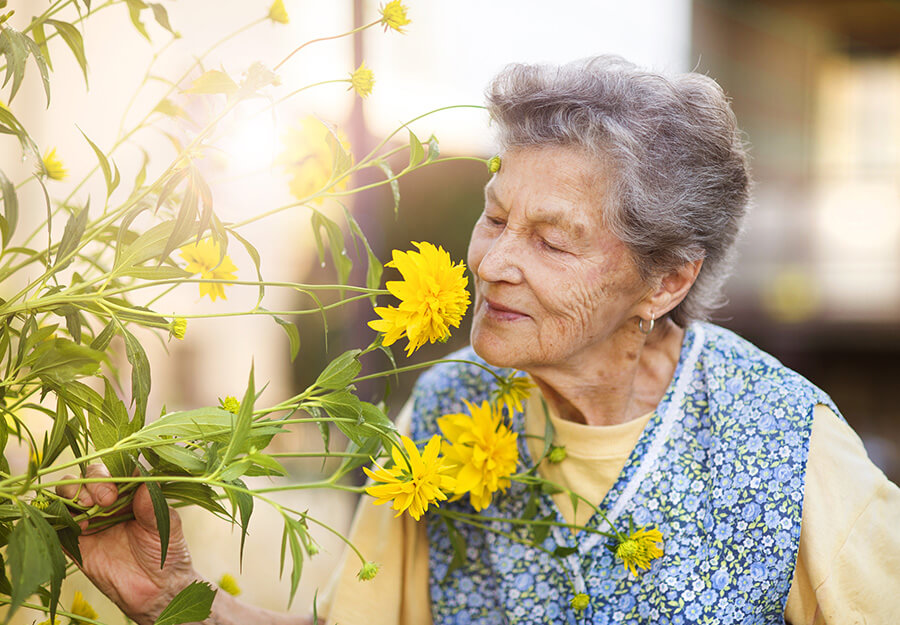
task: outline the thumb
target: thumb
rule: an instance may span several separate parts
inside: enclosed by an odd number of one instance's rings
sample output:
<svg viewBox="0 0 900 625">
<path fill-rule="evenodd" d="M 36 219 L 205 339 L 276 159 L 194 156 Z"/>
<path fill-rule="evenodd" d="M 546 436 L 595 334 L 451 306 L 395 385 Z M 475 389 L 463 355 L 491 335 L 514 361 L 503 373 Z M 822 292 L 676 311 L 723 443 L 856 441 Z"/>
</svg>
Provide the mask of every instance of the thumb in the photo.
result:
<svg viewBox="0 0 900 625">
<path fill-rule="evenodd" d="M 136 490 L 132 505 L 135 520 L 141 527 L 149 532 L 158 534 L 158 523 L 152 500 L 148 488 L 143 484 Z M 178 513 L 166 504 L 167 513 L 169 517 L 170 537 L 174 537 L 181 534 L 181 521 Z"/>
</svg>

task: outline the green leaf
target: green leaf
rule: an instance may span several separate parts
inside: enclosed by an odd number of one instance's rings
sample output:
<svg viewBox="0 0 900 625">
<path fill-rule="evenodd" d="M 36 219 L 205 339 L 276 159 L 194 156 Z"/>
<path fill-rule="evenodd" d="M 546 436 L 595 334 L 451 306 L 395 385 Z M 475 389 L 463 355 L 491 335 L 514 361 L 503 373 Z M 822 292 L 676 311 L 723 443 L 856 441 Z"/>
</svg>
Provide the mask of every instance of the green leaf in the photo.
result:
<svg viewBox="0 0 900 625">
<path fill-rule="evenodd" d="M 228 229 L 227 232 L 242 244 L 253 262 L 257 275 L 258 281 L 263 282 L 263 277 L 261 273 L 261 264 L 259 252 L 256 249 L 249 241 L 232 229 Z M 257 308 L 262 301 L 265 291 L 265 286 L 260 283 L 257 304 Z"/>
<path fill-rule="evenodd" d="M 101 410 L 89 410 L 88 419 L 90 430 L 90 435 L 95 447 L 99 451 L 112 447 L 132 432 L 132 425 L 129 421 L 127 411 L 124 404 L 116 395 L 109 381 L 104 377 L 105 391 Z M 134 461 L 126 451 L 104 454 L 101 458 L 113 477 L 130 477 L 135 467 Z"/>
<path fill-rule="evenodd" d="M 0 241 L 2 241 L 2 247 L 5 249 L 15 231 L 18 221 L 18 200 L 15 188 L 13 184 L 6 176 L 2 170 L 0 170 L 0 191 L 2 191 L 2 197 L 4 208 L 4 215 L 5 219 L 2 223 L 3 225 L 0 231 Z"/>
<path fill-rule="evenodd" d="M 300 338 L 298 328 L 293 322 L 284 320 L 278 317 L 273 315 L 273 318 L 276 323 L 284 329 L 289 338 L 290 346 L 291 362 L 293 362 L 298 354 L 300 346 Z"/>
<path fill-rule="evenodd" d="M 170 533 L 170 517 L 168 504 L 159 483 L 155 481 L 148 480 L 144 483 L 147 488 L 151 501 L 157 525 L 157 529 L 160 539 L 160 569 L 163 569 L 166 558 L 169 545 Z M 142 465 L 138 464 L 137 467 L 141 475 L 145 477 L 149 475 Z"/>
<path fill-rule="evenodd" d="M 383 266 L 379 259 L 373 252 L 362 230 L 357 222 L 350 212 L 344 207 L 345 216 L 352 233 L 363 243 L 367 254 L 367 263 L 366 284 L 367 288 L 375 289 L 379 288 L 383 271 Z M 372 299 L 374 303 L 375 296 L 373 294 Z"/>
<path fill-rule="evenodd" d="M 86 87 L 88 84 L 87 60 L 85 55 L 82 35 L 75 26 L 67 22 L 47 18 L 46 23 L 54 26 L 72 52 L 82 70 Z"/>
<path fill-rule="evenodd" d="M 81 325 L 82 317 L 78 309 L 73 306 L 66 306 L 63 313 L 66 321 L 67 330 L 75 343 L 80 345 L 81 341 Z"/>
<path fill-rule="evenodd" d="M 120 181 L 120 175 L 117 167 L 110 161 L 102 150 L 79 128 L 79 130 L 94 152 L 97 158 L 102 171 L 107 189 L 107 197 L 109 197 L 118 185 Z"/>
<path fill-rule="evenodd" d="M 73 519 L 71 511 L 59 500 L 55 500 L 50 502 L 49 506 L 44 511 L 49 523 L 53 526 L 58 528 L 57 533 L 60 543 L 62 547 L 77 564 L 82 565 L 82 559 L 78 539 L 81 533 L 79 526 Z"/>
<path fill-rule="evenodd" d="M 163 265 L 164 266 L 145 266 L 133 267 L 124 271 L 117 272 L 117 275 L 124 277 L 132 277 L 147 280 L 166 280 L 184 278 L 194 275 L 184 270 L 179 267 Z"/>
<path fill-rule="evenodd" d="M 53 382 L 60 384 L 70 382 L 77 378 L 97 374 L 100 363 L 107 358 L 104 353 L 62 338 L 57 338 L 42 342 L 26 360 L 31 367 L 31 373 L 38 376 L 45 382 Z"/>
<path fill-rule="evenodd" d="M 332 390 L 341 390 L 346 388 L 357 376 L 361 369 L 361 365 L 358 360 L 361 350 L 357 349 L 353 349 L 343 353 L 326 366 L 315 382 L 314 386 L 325 389 Z"/>
<path fill-rule="evenodd" d="M 550 524 L 539 524 L 535 525 L 531 525 L 532 534 L 532 538 L 535 544 L 540 544 L 545 540 L 549 532 L 550 528 Z M 553 521 L 555 517 L 554 514 L 549 514 L 541 519 L 541 521 L 548 522 Z"/>
<path fill-rule="evenodd" d="M 296 593 L 302 571 L 304 557 L 299 534 L 307 532 L 301 523 L 284 515 L 284 528 L 283 532 L 281 564 L 279 575 L 283 573 L 285 542 L 289 543 L 292 560 L 291 585 L 290 595 L 288 606 L 289 608 Z"/>
<path fill-rule="evenodd" d="M 426 162 L 430 163 L 437 159 L 440 154 L 438 139 L 432 134 L 429 138 L 427 143 L 428 149 L 427 158 Z"/>
<path fill-rule="evenodd" d="M 168 99 L 162 99 L 153 110 L 154 111 L 170 117 L 179 118 L 191 121 L 189 114 L 184 109 Z"/>
<path fill-rule="evenodd" d="M 145 26 L 140 19 L 140 11 L 148 6 L 141 0 L 125 0 L 129 11 L 129 16 L 133 25 L 137 29 L 140 34 L 150 41 L 150 37 Z"/>
<path fill-rule="evenodd" d="M 240 566 L 242 570 L 242 563 L 245 541 L 254 506 L 254 501 L 253 496 L 247 493 L 227 488 L 225 492 L 231 501 L 233 505 L 237 507 L 239 514 L 241 529 L 241 542 L 239 556 Z M 247 489 L 246 485 L 241 479 L 236 479 L 232 483 L 240 488 Z"/>
<path fill-rule="evenodd" d="M 156 442 L 162 437 L 171 437 L 227 443 L 231 441 L 235 415 L 217 407 L 205 407 L 192 410 L 169 413 L 146 425 L 134 434 L 136 439 L 142 442 Z M 238 453 L 247 450 L 251 444 L 259 449 L 264 448 L 272 436 L 285 430 L 276 421 L 254 422 L 244 445 L 237 449 Z"/>
<path fill-rule="evenodd" d="M 563 558 L 567 557 L 577 552 L 577 548 L 573 547 L 558 546 L 553 552 L 554 557 Z"/>
<path fill-rule="evenodd" d="M 175 500 L 199 506 L 223 518 L 230 518 L 229 514 L 216 499 L 216 494 L 209 486 L 199 483 L 179 482 L 163 483 L 161 486 L 162 493 L 167 500 Z"/>
<path fill-rule="evenodd" d="M 394 210 L 395 218 L 399 213 L 400 193 L 398 180 L 394 177 L 394 173 L 389 164 L 385 161 L 378 161 L 377 164 L 384 172 L 387 178 L 390 182 L 389 183 L 392 192 L 394 203 Z"/>
<path fill-rule="evenodd" d="M 466 549 L 467 547 L 465 538 L 456 528 L 452 520 L 446 517 L 441 517 L 447 530 L 449 539 L 453 550 L 453 556 L 445 574 L 445 580 L 455 570 L 465 565 L 467 560 L 466 555 Z"/>
<path fill-rule="evenodd" d="M 409 136 L 409 163 L 406 169 L 409 169 L 421 163 L 425 156 L 424 148 L 421 142 L 415 134 L 410 130 L 408 130 Z"/>
<path fill-rule="evenodd" d="M 195 80 L 189 88 L 185 90 L 185 93 L 203 94 L 223 94 L 230 95 L 238 91 L 238 84 L 223 71 L 217 70 L 208 70 Z"/>
<path fill-rule="evenodd" d="M 9 616 L 13 613 L 27 597 L 37 591 L 38 587 L 47 582 L 51 582 L 50 606 L 51 620 L 55 614 L 61 582 L 65 575 L 66 561 L 56 533 L 39 512 L 29 505 L 21 504 L 22 517 L 16 524 L 9 537 L 7 552 L 10 571 L 11 594 Z"/>
<path fill-rule="evenodd" d="M 120 254 L 114 273 L 118 273 L 121 268 L 137 266 L 149 260 L 160 256 L 173 232 L 175 227 L 175 220 L 170 220 L 152 227 L 141 235 Z"/>
<path fill-rule="evenodd" d="M 326 141 L 332 154 L 332 164 L 331 181 L 333 182 L 341 178 L 352 167 L 352 157 L 345 149 L 340 139 L 335 130 L 331 125 L 323 124 L 328 132 L 326 136 Z"/>
<path fill-rule="evenodd" d="M 26 37 L 18 31 L 8 26 L 4 25 L 0 32 L 0 51 L 6 58 L 6 74 L 2 85 L 4 88 L 12 77 L 12 84 L 9 97 L 9 102 L 13 100 L 25 76 L 25 64 L 29 53 L 25 41 Z"/>
<path fill-rule="evenodd" d="M 52 64 L 47 43 L 46 35 L 44 29 L 44 21 L 39 19 L 36 17 L 32 17 L 31 30 L 34 41 L 39 48 L 42 56 L 48 67 L 52 70 Z"/>
<path fill-rule="evenodd" d="M 44 57 L 43 51 L 37 43 L 23 34 L 22 36 L 29 52 L 34 59 L 38 67 L 48 107 L 50 102 L 50 87 L 48 67 Z"/>
<path fill-rule="evenodd" d="M 149 460 L 153 455 L 168 465 L 192 475 L 201 475 L 207 473 L 207 464 L 195 452 L 172 443 L 142 450 L 142 452 Z M 158 467 L 158 462 L 153 464 Z"/>
<path fill-rule="evenodd" d="M 210 584 L 203 582 L 195 581 L 178 593 L 161 613 L 153 625 L 178 625 L 183 623 L 198 622 L 202 621 L 209 617 L 213 601 L 217 591 L 212 588 Z"/>
<path fill-rule="evenodd" d="M 339 225 L 314 208 L 311 216 L 311 223 L 319 254 L 319 260 L 323 261 L 323 244 L 320 230 L 324 228 L 329 241 L 329 245 L 332 261 L 338 274 L 340 284 L 346 284 L 352 267 L 352 262 L 346 251 L 344 237 Z"/>
<path fill-rule="evenodd" d="M 334 425 L 340 429 L 349 439 L 361 446 L 366 438 L 376 433 L 362 426 L 363 420 L 363 411 L 362 402 L 348 390 L 344 389 L 339 391 L 334 391 L 316 399 L 319 405 L 332 417 L 339 420 L 333 421 Z"/>
<path fill-rule="evenodd" d="M 126 356 L 132 367 L 132 400 L 135 404 L 135 421 L 140 424 L 144 423 L 148 398 L 151 386 L 151 371 L 148 359 L 142 345 L 131 332 L 121 325 L 120 330 L 125 340 Z"/>
<path fill-rule="evenodd" d="M 90 347 L 93 349 L 100 351 L 105 351 L 115 334 L 116 325 L 114 321 L 110 321 L 96 337 L 92 340 Z"/>
<path fill-rule="evenodd" d="M 171 33 L 171 34 L 176 35 L 176 33 L 171 26 L 166 8 L 162 5 L 158 3 L 150 3 L 149 5 L 152 10 L 154 17 L 158 24 Z"/>
<path fill-rule="evenodd" d="M 247 387 L 240 404 L 240 409 L 235 417 L 235 421 L 228 445 L 223 455 L 222 462 L 223 466 L 227 465 L 233 459 L 240 449 L 245 447 L 251 426 L 253 407 L 255 398 L 254 367 L 255 366 L 251 365 Z"/>
<path fill-rule="evenodd" d="M 60 270 L 66 267 L 70 264 L 72 259 L 67 257 L 77 249 L 85 230 L 87 222 L 89 210 L 89 201 L 85 207 L 70 216 L 65 226 L 63 236 L 58 246 L 55 264 Z"/>
<path fill-rule="evenodd" d="M 17 137 L 24 152 L 30 155 L 36 160 L 42 160 L 37 146 L 24 127 L 7 107 L 0 107 L 0 133 L 12 134 Z"/>
</svg>

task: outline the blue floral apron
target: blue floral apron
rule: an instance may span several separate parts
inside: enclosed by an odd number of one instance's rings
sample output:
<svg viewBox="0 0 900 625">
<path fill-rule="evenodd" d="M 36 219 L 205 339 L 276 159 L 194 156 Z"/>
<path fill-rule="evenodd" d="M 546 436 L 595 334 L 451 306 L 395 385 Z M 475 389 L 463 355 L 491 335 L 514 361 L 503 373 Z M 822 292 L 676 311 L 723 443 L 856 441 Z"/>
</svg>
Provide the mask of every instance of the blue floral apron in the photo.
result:
<svg viewBox="0 0 900 625">
<path fill-rule="evenodd" d="M 729 331 L 711 324 L 695 323 L 687 328 L 675 376 L 612 488 L 599 506 L 620 529 L 627 529 L 629 516 L 636 527 L 653 524 L 663 533 L 665 554 L 635 578 L 605 545 L 610 541 L 601 535 L 553 528 L 541 545 L 550 552 L 562 545 L 576 550 L 561 562 L 541 550 L 459 522 L 454 525 L 466 540 L 467 563 L 447 574 L 453 553 L 447 527 L 434 515 L 428 515 L 431 600 L 435 624 L 641 623 L 780 624 L 792 580 L 799 540 L 807 454 L 814 405 L 822 402 L 838 412 L 829 397 L 797 373 Z M 476 366 L 446 362 L 422 375 L 414 393 L 413 438 L 423 440 L 440 431 L 435 422 L 440 415 L 465 411 L 464 399 L 477 404 L 489 397 L 495 378 Z M 516 482 L 480 515 L 508 519 L 523 518 L 528 496 L 525 486 Z M 523 414 L 517 414 L 512 425 L 519 434 L 521 468 L 532 464 L 525 440 Z M 539 497 L 537 518 L 548 517 L 565 522 L 549 495 Z M 492 520 L 493 528 L 528 539 L 525 527 Z M 587 609 L 576 612 L 568 604 L 574 593 L 586 593 L 591 599 Z M 466 499 L 441 505 L 473 514 Z M 469 347 L 451 357 L 482 362 Z M 608 531 L 608 527 L 597 514 L 586 525 Z"/>
</svg>

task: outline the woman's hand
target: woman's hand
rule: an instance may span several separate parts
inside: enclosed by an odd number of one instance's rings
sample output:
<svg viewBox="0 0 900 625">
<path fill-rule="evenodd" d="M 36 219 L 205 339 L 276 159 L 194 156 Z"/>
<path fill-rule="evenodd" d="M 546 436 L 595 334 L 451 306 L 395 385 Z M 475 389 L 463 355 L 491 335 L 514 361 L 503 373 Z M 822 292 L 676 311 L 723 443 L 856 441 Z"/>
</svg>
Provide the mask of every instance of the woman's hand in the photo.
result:
<svg viewBox="0 0 900 625">
<path fill-rule="evenodd" d="M 83 572 L 102 592 L 117 604 L 122 611 L 139 624 L 151 624 L 174 596 L 189 584 L 200 577 L 193 568 L 178 514 L 170 508 L 170 537 L 164 568 L 160 568 L 161 541 L 151 500 L 146 486 L 142 485 L 136 490 L 131 506 L 135 518 L 92 533 L 83 522 L 84 533 L 79 538 Z M 71 499 L 77 496 L 80 504 L 89 507 L 96 505 L 103 507 L 111 506 L 118 498 L 117 488 L 112 482 L 89 483 L 80 488 L 76 485 L 61 486 L 57 491 L 61 496 Z M 101 465 L 90 465 L 85 472 L 88 477 L 109 477 L 109 472 Z"/>
</svg>

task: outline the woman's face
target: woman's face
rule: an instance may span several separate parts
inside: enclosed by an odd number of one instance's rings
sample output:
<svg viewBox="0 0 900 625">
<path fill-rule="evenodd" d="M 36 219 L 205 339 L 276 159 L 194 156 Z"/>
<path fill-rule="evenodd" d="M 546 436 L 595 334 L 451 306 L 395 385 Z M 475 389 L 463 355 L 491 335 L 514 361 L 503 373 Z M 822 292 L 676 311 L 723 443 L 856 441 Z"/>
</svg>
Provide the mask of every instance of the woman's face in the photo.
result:
<svg viewBox="0 0 900 625">
<path fill-rule="evenodd" d="M 601 218 L 604 207 L 604 173 L 597 160 L 576 149 L 564 147 L 516 148 L 504 153 L 500 170 L 485 187 L 485 209 L 473 228 L 468 253 L 468 264 L 473 273 L 476 292 L 471 340 L 474 350 L 490 364 L 536 372 L 544 367 L 582 367 L 603 356 L 617 336 L 635 332 L 636 324 L 625 324 L 639 312 L 639 304 L 651 289 L 641 280 L 626 246 L 608 231 Z"/>
</svg>

